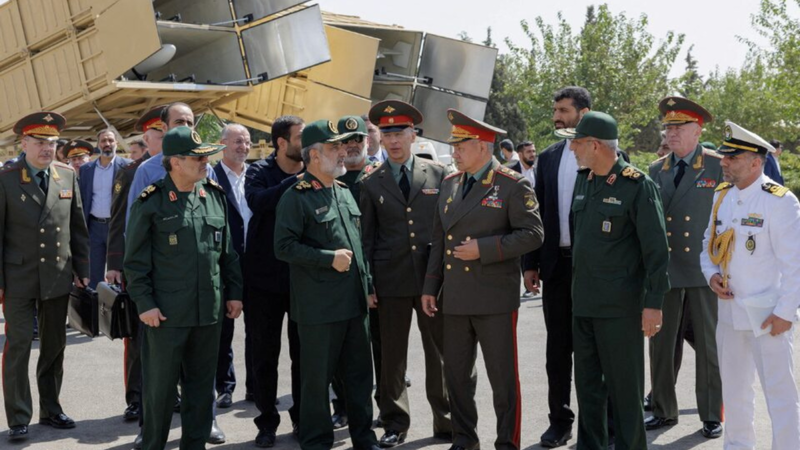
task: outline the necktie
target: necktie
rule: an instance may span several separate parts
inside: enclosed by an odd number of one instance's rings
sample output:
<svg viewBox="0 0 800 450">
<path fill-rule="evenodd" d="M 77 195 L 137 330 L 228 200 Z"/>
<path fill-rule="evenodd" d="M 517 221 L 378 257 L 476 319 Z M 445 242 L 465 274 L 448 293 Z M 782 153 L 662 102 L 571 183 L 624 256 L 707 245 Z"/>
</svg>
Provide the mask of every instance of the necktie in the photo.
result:
<svg viewBox="0 0 800 450">
<path fill-rule="evenodd" d="M 679 187 L 678 186 L 685 173 L 687 163 L 681 159 L 677 164 L 677 172 L 674 179 L 674 183 L 675 187 Z"/>
<path fill-rule="evenodd" d="M 476 181 L 475 177 L 470 176 L 467 180 L 464 189 L 462 193 L 462 200 L 467 196 L 472 187 Z"/>
<path fill-rule="evenodd" d="M 410 185 L 407 173 L 407 168 L 404 164 L 401 168 L 401 177 L 399 181 L 399 187 L 404 196 L 406 200 L 408 200 L 410 191 Z"/>
<path fill-rule="evenodd" d="M 368 160 L 373 163 L 378 161 L 377 157 L 375 156 L 368 156 Z"/>
<path fill-rule="evenodd" d="M 42 191 L 46 194 L 47 194 L 48 189 L 48 185 L 46 176 L 44 171 L 41 171 L 37 173 L 37 177 L 39 178 L 39 182 L 38 184 Z"/>
</svg>

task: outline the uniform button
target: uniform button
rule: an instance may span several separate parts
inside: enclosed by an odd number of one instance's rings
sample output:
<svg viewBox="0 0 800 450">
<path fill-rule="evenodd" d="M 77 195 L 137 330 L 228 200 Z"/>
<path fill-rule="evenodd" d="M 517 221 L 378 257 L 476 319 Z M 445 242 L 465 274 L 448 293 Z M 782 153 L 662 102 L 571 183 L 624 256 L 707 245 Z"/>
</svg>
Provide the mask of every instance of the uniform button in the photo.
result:
<svg viewBox="0 0 800 450">
<path fill-rule="evenodd" d="M 61 230 L 60 227 L 57 227 L 56 230 L 58 232 L 62 231 Z"/>
<path fill-rule="evenodd" d="M 669 222 L 673 221 L 672 220 L 672 217 L 669 216 L 665 219 Z"/>
<path fill-rule="evenodd" d="M 45 233 L 45 229 L 43 227 L 41 230 L 40 228 L 40 233 L 44 234 Z"/>
<path fill-rule="evenodd" d="M 452 251 L 448 249 L 446 253 L 448 254 L 446 255 L 451 255 L 452 253 Z"/>
<path fill-rule="evenodd" d="M 412 208 L 408 207 L 407 207 L 406 211 L 408 212 L 412 212 Z"/>
<path fill-rule="evenodd" d="M 413 223 L 413 220 L 409 220 L 408 223 L 409 225 L 413 225 L 414 221 Z"/>
<path fill-rule="evenodd" d="M 447 238 L 448 240 L 452 240 L 453 239 L 452 235 L 448 235 Z"/>
<path fill-rule="evenodd" d="M 683 250 L 686 252 L 690 252 L 690 249 L 691 248 L 687 247 Z"/>
<path fill-rule="evenodd" d="M 686 220 L 687 222 L 691 220 L 690 216 L 686 216 L 685 218 L 685 222 Z"/>
<path fill-rule="evenodd" d="M 470 271 L 470 268 L 469 267 L 465 267 L 465 271 L 468 272 Z"/>
<path fill-rule="evenodd" d="M 40 262 L 44 263 L 45 262 L 45 258 L 42 258 L 41 257 Z"/>
<path fill-rule="evenodd" d="M 466 238 L 466 241 L 470 241 L 471 239 L 470 235 L 469 237 L 468 235 Z"/>
<path fill-rule="evenodd" d="M 449 264 L 446 266 L 447 270 L 451 270 L 451 268 L 452 268 L 450 264 Z"/>
<path fill-rule="evenodd" d="M 57 256 L 56 259 L 56 261 L 60 261 L 60 257 Z"/>
<path fill-rule="evenodd" d="M 410 237 L 413 238 L 415 237 L 415 233 L 413 231 L 411 234 L 410 232 Z"/>
<path fill-rule="evenodd" d="M 415 251 L 417 247 L 414 245 L 412 245 L 411 249 Z"/>
<path fill-rule="evenodd" d="M 667 236 L 670 237 L 671 237 L 672 233 L 671 232 L 667 232 Z"/>
<path fill-rule="evenodd" d="M 738 223 L 738 219 L 733 219 L 733 221 L 731 221 L 735 224 Z"/>
<path fill-rule="evenodd" d="M 668 251 L 671 252 L 672 250 L 671 246 L 670 248 L 669 246 Z"/>
<path fill-rule="evenodd" d="M 56 247 L 60 248 L 61 247 L 61 243 L 59 242 L 57 242 L 56 245 Z"/>
<path fill-rule="evenodd" d="M 689 237 L 690 235 L 690 233 L 689 232 L 685 232 L 684 235 L 684 237 Z"/>
<path fill-rule="evenodd" d="M 739 200 L 738 202 L 737 200 L 737 205 L 742 205 L 743 203 L 743 201 Z"/>
<path fill-rule="evenodd" d="M 40 246 L 40 248 L 45 248 L 45 244 L 43 243 L 41 243 Z"/>
</svg>

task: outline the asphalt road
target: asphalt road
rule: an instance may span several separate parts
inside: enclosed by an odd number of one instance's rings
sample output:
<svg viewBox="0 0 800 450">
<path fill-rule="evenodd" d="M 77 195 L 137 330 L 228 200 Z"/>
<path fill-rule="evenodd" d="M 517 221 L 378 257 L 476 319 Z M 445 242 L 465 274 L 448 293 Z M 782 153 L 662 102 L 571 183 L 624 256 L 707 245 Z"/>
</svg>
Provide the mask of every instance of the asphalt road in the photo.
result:
<svg viewBox="0 0 800 450">
<path fill-rule="evenodd" d="M 5 411 L 0 411 L 0 448 L 40 450 L 100 449 L 127 450 L 138 432 L 137 422 L 123 422 L 121 415 L 125 408 L 123 381 L 123 346 L 121 341 L 111 341 L 104 337 L 90 339 L 69 329 L 61 401 L 66 413 L 77 422 L 77 427 L 70 430 L 58 430 L 36 424 L 38 416 L 38 395 L 35 385 L 35 369 L 38 356 L 38 341 L 34 343 L 30 366 L 34 403 L 34 421 L 27 441 L 11 444 L 5 441 L 6 420 Z M 540 297 L 523 301 L 520 312 L 518 335 L 523 406 L 522 445 L 523 449 L 538 448 L 539 437 L 547 426 L 545 355 L 545 333 Z M 708 440 L 700 436 L 701 423 L 697 415 L 693 389 L 695 372 L 694 353 L 687 344 L 678 383 L 679 401 L 681 414 L 679 424 L 664 431 L 648 432 L 648 440 L 650 449 L 701 450 L 722 449 L 722 439 Z M 241 381 L 234 394 L 234 403 L 231 408 L 218 411 L 218 422 L 227 435 L 227 443 L 209 449 L 255 449 L 253 442 L 258 431 L 251 420 L 258 414 L 254 404 L 244 401 L 243 322 L 239 318 L 234 341 L 236 369 Z M 424 394 L 424 364 L 418 331 L 412 327 L 408 371 L 413 383 L 409 391 L 412 419 L 408 440 L 402 447 L 408 449 L 430 447 L 446 450 L 450 445 L 432 440 L 431 416 Z M 479 433 L 483 450 L 493 448 L 495 422 L 490 387 L 480 358 L 477 401 L 480 414 Z M 285 339 L 281 358 L 279 395 L 282 420 L 275 448 L 300 448 L 291 434 L 291 424 L 286 410 L 291 403 L 288 370 L 288 344 Z M 760 387 L 756 386 L 757 395 L 756 416 L 757 434 L 764 444 L 758 448 L 770 448 L 770 424 Z M 175 414 L 167 448 L 177 449 L 180 436 L 180 416 Z M 342 449 L 352 447 L 345 428 L 336 432 L 335 448 Z M 0 349 L 5 341 L 5 335 L 0 333 Z M 576 448 L 574 438 L 567 448 Z M 573 407 L 578 410 L 573 391 Z M 378 438 L 383 431 L 378 428 Z"/>
</svg>

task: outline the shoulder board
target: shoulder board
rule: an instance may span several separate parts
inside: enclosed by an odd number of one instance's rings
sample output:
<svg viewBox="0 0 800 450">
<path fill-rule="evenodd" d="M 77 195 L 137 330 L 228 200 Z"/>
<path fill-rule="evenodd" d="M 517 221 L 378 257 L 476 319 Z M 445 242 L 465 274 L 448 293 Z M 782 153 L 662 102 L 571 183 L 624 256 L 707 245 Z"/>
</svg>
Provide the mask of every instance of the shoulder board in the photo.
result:
<svg viewBox="0 0 800 450">
<path fill-rule="evenodd" d="M 58 167 L 61 168 L 67 169 L 73 172 L 75 172 L 74 168 L 72 166 L 62 163 L 58 161 L 54 161 L 53 164 Z"/>
<path fill-rule="evenodd" d="M 721 159 L 723 158 L 723 155 L 713 150 L 704 148 L 703 150 L 703 154 L 707 156 L 716 158 Z"/>
<path fill-rule="evenodd" d="M 782 197 L 789 192 L 789 188 L 780 185 L 775 183 L 770 182 L 762 183 L 762 190 L 766 192 L 770 193 L 778 197 Z"/>
<path fill-rule="evenodd" d="M 515 181 L 517 181 L 523 178 L 523 176 L 517 172 L 504 166 L 500 166 L 495 170 L 498 174 L 503 175 Z"/>
<path fill-rule="evenodd" d="M 139 196 L 140 201 L 145 201 L 149 198 L 156 192 L 159 190 L 159 186 L 155 184 L 150 184 L 152 185 L 149 185 L 145 188 L 143 190 Z"/>
<path fill-rule="evenodd" d="M 644 173 L 638 169 L 632 166 L 627 166 L 621 171 L 621 176 L 637 181 L 643 180 Z"/>
<path fill-rule="evenodd" d="M 301 192 L 305 191 L 310 190 L 312 189 L 312 185 L 307 181 L 303 180 L 300 180 L 295 184 L 294 189 Z"/>
<path fill-rule="evenodd" d="M 428 160 L 427 163 L 434 166 L 442 167 L 442 168 L 446 167 L 446 165 L 440 161 Z"/>
<path fill-rule="evenodd" d="M 340 186 L 343 187 L 347 188 L 348 186 L 347 184 L 337 179 L 335 179 L 334 182 Z"/>
<path fill-rule="evenodd" d="M 719 184 L 715 190 L 717 192 L 727 189 L 734 187 L 732 186 L 734 185 L 728 182 L 723 182 Z"/>
<path fill-rule="evenodd" d="M 220 191 L 224 193 L 225 191 L 223 187 L 216 181 L 210 178 L 206 179 L 207 184 Z"/>
<path fill-rule="evenodd" d="M 444 180 L 450 179 L 458 176 L 460 177 L 463 173 L 462 171 L 458 171 L 451 174 L 444 178 Z"/>
<path fill-rule="evenodd" d="M 650 166 L 658 165 L 663 164 L 663 162 L 666 158 L 670 156 L 670 154 L 668 154 L 659 158 L 658 158 L 650 163 Z"/>
</svg>

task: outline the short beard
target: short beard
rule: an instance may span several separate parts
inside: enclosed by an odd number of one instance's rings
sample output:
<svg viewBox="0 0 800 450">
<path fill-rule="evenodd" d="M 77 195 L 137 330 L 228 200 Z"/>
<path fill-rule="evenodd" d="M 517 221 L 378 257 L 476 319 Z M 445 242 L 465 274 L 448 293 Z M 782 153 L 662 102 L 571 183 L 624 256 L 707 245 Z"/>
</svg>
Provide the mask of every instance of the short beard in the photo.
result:
<svg viewBox="0 0 800 450">
<path fill-rule="evenodd" d="M 337 178 L 347 173 L 347 169 L 342 165 L 338 165 L 338 159 L 330 160 L 323 156 L 321 158 L 320 170 L 324 173 L 328 174 L 334 178 Z"/>
<path fill-rule="evenodd" d="M 290 148 L 287 148 L 286 153 L 286 157 L 293 161 L 297 162 L 301 162 L 303 161 L 301 152 L 300 150 L 296 151 L 292 151 L 294 150 Z"/>
<path fill-rule="evenodd" d="M 346 166 L 356 166 L 363 165 L 366 160 L 367 153 L 365 148 L 361 153 L 353 156 L 345 156 L 344 162 Z"/>
</svg>

